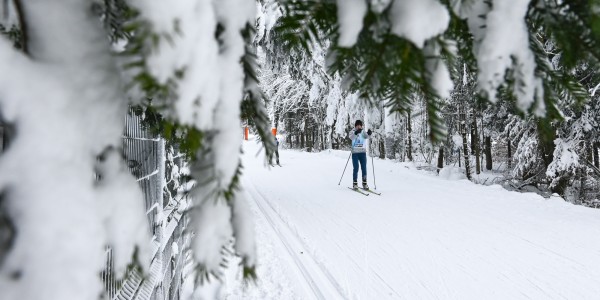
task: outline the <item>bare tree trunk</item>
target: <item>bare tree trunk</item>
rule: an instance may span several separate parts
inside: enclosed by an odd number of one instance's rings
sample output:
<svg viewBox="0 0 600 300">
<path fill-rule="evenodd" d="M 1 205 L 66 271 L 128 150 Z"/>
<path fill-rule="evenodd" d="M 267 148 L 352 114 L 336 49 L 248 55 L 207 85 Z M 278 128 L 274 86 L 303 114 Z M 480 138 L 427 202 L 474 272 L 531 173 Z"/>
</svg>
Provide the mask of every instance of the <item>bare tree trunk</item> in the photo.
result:
<svg viewBox="0 0 600 300">
<path fill-rule="evenodd" d="M 511 168 L 512 170 L 512 150 L 510 137 L 508 137 L 507 140 L 507 163 L 509 171 Z"/>
<path fill-rule="evenodd" d="M 491 137 L 487 136 L 486 138 L 485 136 L 485 146 L 486 166 L 486 170 L 492 170 L 493 166 L 492 156 L 491 149 Z"/>
<path fill-rule="evenodd" d="M 311 135 L 310 130 L 306 130 L 304 133 L 304 148 L 306 148 L 310 153 L 310 146 L 311 148 L 310 142 L 311 144 Z"/>
<path fill-rule="evenodd" d="M 338 147 L 334 146 L 334 134 L 335 128 L 337 121 L 338 120 L 334 120 L 333 124 L 331 125 L 330 140 L 332 149 L 338 149 Z M 337 144 L 336 142 L 335 144 Z"/>
<path fill-rule="evenodd" d="M 438 154 L 437 169 L 438 174 L 440 171 L 444 166 L 443 161 L 444 163 L 444 150 L 442 146 L 441 147 L 440 145 Z"/>
<path fill-rule="evenodd" d="M 471 175 L 470 168 L 469 159 L 468 142 L 466 134 L 466 126 L 463 126 L 463 152 L 465 167 L 465 174 L 468 180 L 471 180 Z"/>
<path fill-rule="evenodd" d="M 306 135 L 306 145 L 308 149 L 309 153 L 313 147 L 314 149 L 313 143 L 314 145 L 314 140 L 313 135 L 314 135 L 312 130 L 307 130 Z"/>
<path fill-rule="evenodd" d="M 471 155 L 476 155 L 477 137 L 477 126 L 476 119 L 474 111 L 474 108 L 473 110 L 473 118 L 475 121 L 474 120 L 471 124 L 470 131 L 470 139 Z"/>
<path fill-rule="evenodd" d="M 473 134 L 471 137 L 471 147 L 475 147 L 472 149 L 475 153 L 475 173 L 480 175 L 481 171 L 481 160 L 478 159 L 481 157 L 481 150 L 479 146 L 479 134 L 477 131 L 477 118 L 475 112 L 473 112 Z"/>
<path fill-rule="evenodd" d="M 577 174 L 578 172 L 580 184 L 579 185 L 579 190 L 578 195 L 577 204 L 581 205 L 583 202 L 587 200 L 586 190 L 585 188 L 587 184 L 587 176 L 583 173 L 585 173 L 582 169 L 578 169 Z"/>
<path fill-rule="evenodd" d="M 413 161 L 412 150 L 412 135 L 411 116 L 411 112 L 409 109 L 408 113 L 407 122 L 408 142 L 407 157 L 409 161 Z"/>
<path fill-rule="evenodd" d="M 600 144 L 600 143 L 596 142 L 594 142 L 592 147 L 593 151 L 593 159 L 594 165 L 596 168 L 600 168 L 599 152 Z"/>
<path fill-rule="evenodd" d="M 325 147 L 324 138 L 324 134 L 322 129 L 322 125 L 319 125 L 316 133 L 317 147 L 319 151 L 323 150 Z"/>
<path fill-rule="evenodd" d="M 467 132 L 466 119 L 466 115 L 463 111 L 460 116 L 461 120 L 460 119 L 461 132 L 463 143 L 463 152 L 465 167 L 465 174 L 468 180 L 471 180 L 471 174 L 469 160 L 469 152 L 468 145 Z"/>
<path fill-rule="evenodd" d="M 483 113 L 482 113 L 478 116 L 480 116 L 480 126 L 479 146 L 480 150 L 482 145 L 485 147 L 486 146 L 481 143 L 484 143 L 486 139 L 485 134 L 485 129 L 483 119 Z M 483 164 L 483 155 L 481 155 L 480 162 L 481 160 L 481 164 Z M 479 111 L 483 111 L 481 109 L 481 106 L 479 106 Z M 491 149 L 490 150 L 491 152 Z"/>
<path fill-rule="evenodd" d="M 309 146 L 312 152 L 313 149 L 314 151 L 315 145 L 314 129 L 309 132 L 310 137 L 309 142 L 310 140 L 310 144 Z"/>
<path fill-rule="evenodd" d="M 325 131 L 322 125 L 320 126 L 319 127 L 321 131 L 321 134 L 319 134 L 321 137 L 321 148 L 319 149 L 323 150 L 328 146 L 325 146 Z"/>
<path fill-rule="evenodd" d="M 379 158 L 381 159 L 385 159 L 386 157 L 385 144 L 384 139 L 379 139 Z"/>
</svg>

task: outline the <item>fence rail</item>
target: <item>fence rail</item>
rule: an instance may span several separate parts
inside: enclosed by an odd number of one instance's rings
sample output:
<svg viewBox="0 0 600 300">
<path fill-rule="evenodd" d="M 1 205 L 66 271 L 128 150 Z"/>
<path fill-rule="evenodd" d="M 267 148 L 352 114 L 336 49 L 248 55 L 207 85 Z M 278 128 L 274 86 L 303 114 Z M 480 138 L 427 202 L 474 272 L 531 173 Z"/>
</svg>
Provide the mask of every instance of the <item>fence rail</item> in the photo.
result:
<svg viewBox="0 0 600 300">
<path fill-rule="evenodd" d="M 165 212 L 172 200 L 165 191 L 165 173 L 166 155 L 164 139 L 152 134 L 145 129 L 139 116 L 129 113 L 125 118 L 126 125 L 123 140 L 123 151 L 131 173 L 135 176 L 143 192 L 148 221 L 153 239 L 147 242 L 152 245 L 152 260 L 150 266 L 142 266 L 146 273 L 137 268 L 130 269 L 123 279 L 115 278 L 114 269 L 113 253 L 110 247 L 106 249 L 106 266 L 101 275 L 105 291 L 104 299 L 133 300 L 159 300 L 167 299 L 178 300 L 181 283 L 184 260 L 183 250 L 188 246 L 183 231 L 187 222 L 186 217 L 176 213 Z M 182 161 L 177 159 L 177 163 L 181 169 Z"/>
</svg>

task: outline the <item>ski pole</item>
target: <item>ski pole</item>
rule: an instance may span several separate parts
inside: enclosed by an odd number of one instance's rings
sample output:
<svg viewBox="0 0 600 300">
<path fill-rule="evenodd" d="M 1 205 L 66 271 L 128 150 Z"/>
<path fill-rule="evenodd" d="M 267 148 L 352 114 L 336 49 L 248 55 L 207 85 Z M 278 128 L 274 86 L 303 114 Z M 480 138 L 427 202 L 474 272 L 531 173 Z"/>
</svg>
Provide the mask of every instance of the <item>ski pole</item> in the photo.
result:
<svg viewBox="0 0 600 300">
<path fill-rule="evenodd" d="M 374 159 L 372 155 L 372 165 L 373 173 L 374 183 L 374 187 L 375 191 L 377 189 L 376 186 L 375 170 L 374 167 Z"/>
<path fill-rule="evenodd" d="M 340 185 L 346 169 L 351 156 L 351 152 L 349 156 L 343 172 L 339 182 L 338 185 Z"/>
<path fill-rule="evenodd" d="M 372 161 L 373 178 L 374 180 L 374 187 L 375 191 L 377 189 L 376 186 L 375 170 L 374 167 L 374 155 L 371 155 Z M 372 140 L 369 141 L 370 145 L 371 146 L 372 146 Z M 373 154 L 372 149 L 369 149 L 371 150 L 371 154 L 372 152 Z M 373 147 L 369 147 L 371 148 Z"/>
</svg>

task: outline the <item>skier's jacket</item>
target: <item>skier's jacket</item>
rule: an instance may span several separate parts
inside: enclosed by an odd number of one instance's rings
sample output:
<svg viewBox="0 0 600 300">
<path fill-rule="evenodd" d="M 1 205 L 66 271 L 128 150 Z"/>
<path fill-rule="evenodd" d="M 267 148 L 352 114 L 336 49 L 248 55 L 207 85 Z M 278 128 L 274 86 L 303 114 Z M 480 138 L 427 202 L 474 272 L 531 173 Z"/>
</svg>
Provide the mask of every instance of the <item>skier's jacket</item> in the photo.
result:
<svg viewBox="0 0 600 300">
<path fill-rule="evenodd" d="M 349 132 L 349 137 L 352 141 L 352 145 L 351 152 L 354 153 L 365 153 L 366 151 L 366 141 L 369 137 L 367 133 L 363 130 L 361 133 L 357 134 L 355 133 L 356 129 L 354 129 Z"/>
</svg>

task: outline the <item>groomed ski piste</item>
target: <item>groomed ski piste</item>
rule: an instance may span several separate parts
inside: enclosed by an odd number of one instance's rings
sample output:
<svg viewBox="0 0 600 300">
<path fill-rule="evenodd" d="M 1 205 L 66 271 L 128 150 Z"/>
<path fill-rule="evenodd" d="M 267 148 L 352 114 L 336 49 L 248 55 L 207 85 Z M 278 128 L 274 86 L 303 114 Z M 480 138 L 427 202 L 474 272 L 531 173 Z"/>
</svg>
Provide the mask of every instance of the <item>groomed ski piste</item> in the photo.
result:
<svg viewBox="0 0 600 300">
<path fill-rule="evenodd" d="M 228 299 L 600 299 L 600 210 L 570 204 L 557 197 L 546 199 L 536 194 L 511 192 L 499 186 L 482 186 L 463 180 L 448 180 L 427 172 L 417 170 L 409 164 L 375 159 L 376 184 L 381 196 L 371 195 L 367 197 L 347 189 L 351 185 L 352 167 L 350 163 L 341 185 L 337 185 L 349 154 L 346 150 L 311 153 L 280 149 L 282 167 L 266 167 L 262 151 L 254 141 L 245 141 L 244 146 L 244 173 L 242 184 L 254 215 L 259 257 L 257 285 L 244 286 L 233 267 L 225 278 Z M 371 158 L 368 158 L 369 184 L 373 188 Z"/>
</svg>

